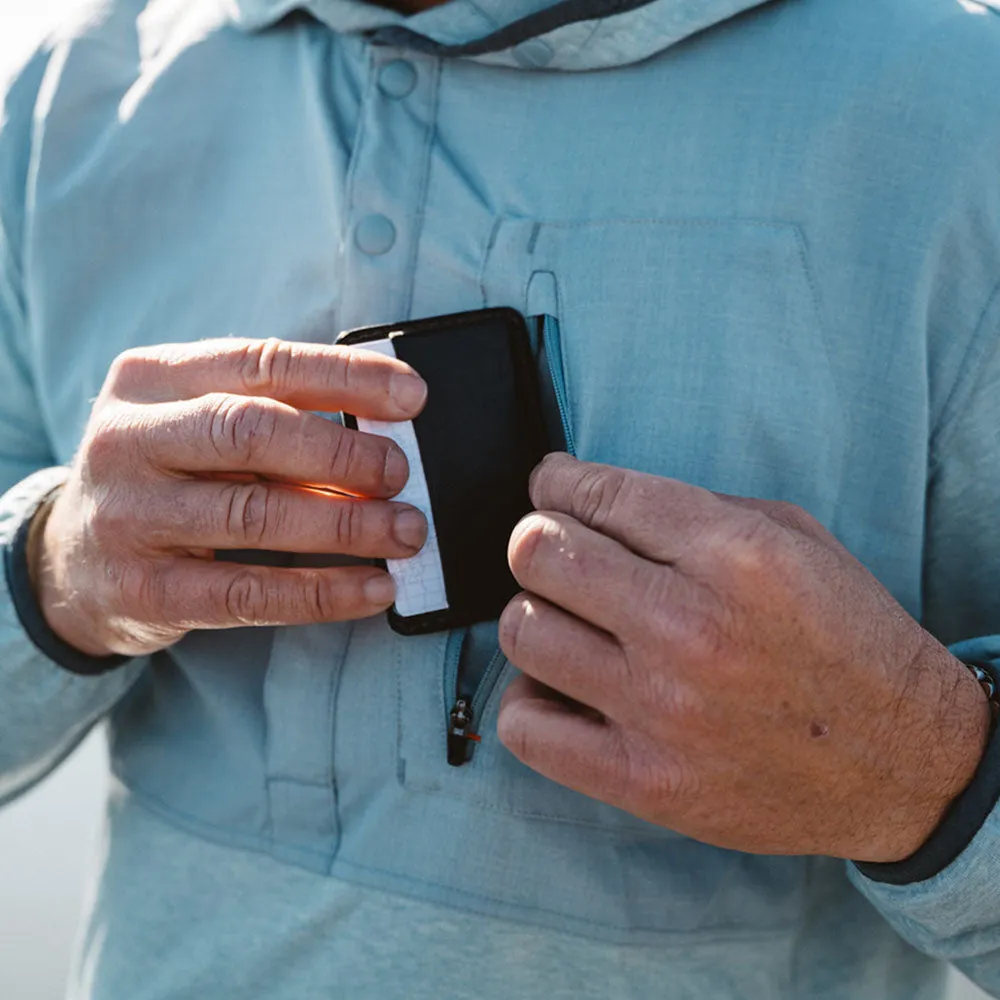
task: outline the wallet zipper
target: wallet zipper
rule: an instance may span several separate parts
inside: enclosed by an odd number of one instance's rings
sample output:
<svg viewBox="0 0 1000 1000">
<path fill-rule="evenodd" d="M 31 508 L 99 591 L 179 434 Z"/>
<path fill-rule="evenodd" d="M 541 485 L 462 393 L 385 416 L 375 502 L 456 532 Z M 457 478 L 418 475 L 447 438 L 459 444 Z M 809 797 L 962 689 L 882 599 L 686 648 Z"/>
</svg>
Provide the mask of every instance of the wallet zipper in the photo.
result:
<svg viewBox="0 0 1000 1000">
<path fill-rule="evenodd" d="M 447 759 L 450 766 L 458 767 L 468 762 L 475 744 L 481 741 L 481 737 L 475 730 L 476 722 L 480 718 L 502 672 L 508 661 L 499 648 L 494 653 L 474 690 L 464 683 L 461 667 L 461 656 L 467 633 L 464 629 L 451 632 L 446 649 L 445 676 Z"/>
</svg>

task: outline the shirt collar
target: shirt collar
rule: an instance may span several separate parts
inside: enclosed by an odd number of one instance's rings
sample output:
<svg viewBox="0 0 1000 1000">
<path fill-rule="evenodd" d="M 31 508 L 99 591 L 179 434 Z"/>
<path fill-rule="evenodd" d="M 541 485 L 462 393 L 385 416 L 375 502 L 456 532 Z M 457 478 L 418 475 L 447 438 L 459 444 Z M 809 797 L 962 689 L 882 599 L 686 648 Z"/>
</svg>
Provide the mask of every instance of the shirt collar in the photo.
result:
<svg viewBox="0 0 1000 1000">
<path fill-rule="evenodd" d="M 462 56 L 493 64 L 526 69 L 590 70 L 630 64 L 650 57 L 697 32 L 770 0 L 456 0 L 409 16 L 360 0 L 227 0 L 237 24 L 249 32 L 265 29 L 295 10 L 304 10 L 338 33 L 365 33 L 375 42 L 446 56 Z"/>
</svg>

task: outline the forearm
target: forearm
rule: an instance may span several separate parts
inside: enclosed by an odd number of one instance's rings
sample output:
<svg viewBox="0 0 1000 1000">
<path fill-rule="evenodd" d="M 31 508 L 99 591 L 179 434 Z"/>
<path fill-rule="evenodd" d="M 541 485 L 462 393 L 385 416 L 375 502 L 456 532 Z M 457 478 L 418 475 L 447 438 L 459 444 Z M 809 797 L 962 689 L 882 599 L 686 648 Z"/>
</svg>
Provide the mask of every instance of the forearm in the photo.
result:
<svg viewBox="0 0 1000 1000">
<path fill-rule="evenodd" d="M 76 675 L 45 655 L 27 633 L 18 614 L 7 572 L 0 574 L 0 802 L 12 798 L 46 775 L 132 686 L 144 668 L 145 660 L 135 660 L 98 676 Z M 5 550 L 37 503 L 60 480 L 60 470 L 45 470 L 18 484 L 0 498 L 0 544 Z"/>
</svg>

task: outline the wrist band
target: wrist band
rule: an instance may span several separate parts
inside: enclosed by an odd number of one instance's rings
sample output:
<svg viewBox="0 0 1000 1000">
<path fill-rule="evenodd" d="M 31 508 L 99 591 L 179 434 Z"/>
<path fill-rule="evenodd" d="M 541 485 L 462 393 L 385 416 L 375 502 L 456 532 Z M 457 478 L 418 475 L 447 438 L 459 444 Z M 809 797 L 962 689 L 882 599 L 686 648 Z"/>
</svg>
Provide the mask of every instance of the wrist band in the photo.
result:
<svg viewBox="0 0 1000 1000">
<path fill-rule="evenodd" d="M 50 628 L 42 610 L 32 581 L 29 563 L 29 541 L 32 536 L 32 528 L 36 515 L 47 518 L 46 505 L 50 507 L 60 486 L 40 497 L 26 512 L 14 536 L 4 547 L 4 566 L 7 584 L 17 616 L 27 636 L 39 651 L 60 667 L 78 676 L 96 676 L 121 667 L 130 662 L 131 657 L 118 655 L 95 657 L 87 655 L 64 641 Z M 35 530 L 35 538 L 44 524 Z"/>
<path fill-rule="evenodd" d="M 993 718 L 986 748 L 970 784 L 953 802 L 937 827 L 923 845 L 910 857 L 897 862 L 886 863 L 854 862 L 856 868 L 866 877 L 876 882 L 894 885 L 906 885 L 924 881 L 937 875 L 949 865 L 969 846 L 1000 799 L 1000 728 L 997 724 L 1000 671 L 996 665 L 988 661 L 976 661 L 964 664 L 979 680 L 990 702 Z"/>
<path fill-rule="evenodd" d="M 998 683 L 993 673 L 994 667 L 986 661 L 968 661 L 964 664 L 973 674 L 985 692 L 991 708 L 993 722 L 994 726 L 1000 712 L 1000 693 L 998 693 Z"/>
</svg>

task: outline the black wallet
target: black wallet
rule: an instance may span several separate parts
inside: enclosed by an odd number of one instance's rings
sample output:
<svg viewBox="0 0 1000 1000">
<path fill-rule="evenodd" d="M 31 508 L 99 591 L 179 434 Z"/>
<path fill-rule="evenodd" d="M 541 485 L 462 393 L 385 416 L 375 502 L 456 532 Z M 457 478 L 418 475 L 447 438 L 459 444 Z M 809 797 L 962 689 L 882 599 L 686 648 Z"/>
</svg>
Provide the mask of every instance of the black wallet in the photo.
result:
<svg viewBox="0 0 1000 1000">
<path fill-rule="evenodd" d="M 532 321 L 531 331 L 521 313 L 503 307 L 348 331 L 336 343 L 380 351 L 409 363 L 429 384 L 426 408 L 411 422 L 385 423 L 343 415 L 346 425 L 390 437 L 402 447 L 410 462 L 410 480 L 398 499 L 412 503 L 427 513 L 431 531 L 426 546 L 412 559 L 386 561 L 397 586 L 397 602 L 389 612 L 389 623 L 396 632 L 411 635 L 441 631 L 495 619 L 519 588 L 507 565 L 507 544 L 514 525 L 532 509 L 528 493 L 529 474 L 547 452 L 565 447 L 539 366 L 542 320 Z"/>
</svg>

